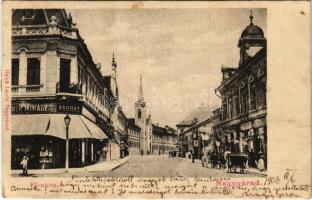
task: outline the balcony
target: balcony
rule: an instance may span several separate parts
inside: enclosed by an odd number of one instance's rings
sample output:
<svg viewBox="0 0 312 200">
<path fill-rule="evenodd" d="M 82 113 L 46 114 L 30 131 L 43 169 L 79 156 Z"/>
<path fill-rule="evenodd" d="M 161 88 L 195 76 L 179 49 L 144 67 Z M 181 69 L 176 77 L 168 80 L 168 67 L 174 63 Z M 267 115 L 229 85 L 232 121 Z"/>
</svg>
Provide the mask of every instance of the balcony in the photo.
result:
<svg viewBox="0 0 312 200">
<path fill-rule="evenodd" d="M 37 26 L 16 26 L 12 27 L 12 35 L 13 37 L 26 36 L 60 36 L 71 39 L 77 39 L 77 29 L 69 28 L 57 25 L 39 25 L 41 26 L 35 25 Z"/>
<path fill-rule="evenodd" d="M 11 91 L 12 93 L 23 94 L 34 94 L 34 93 L 36 94 L 42 92 L 43 84 L 39 84 L 41 85 L 12 85 L 11 87 Z"/>
<path fill-rule="evenodd" d="M 73 84 L 67 87 L 68 86 L 61 85 L 58 81 L 56 84 L 56 96 L 63 97 L 61 98 L 70 97 L 83 98 L 81 86 L 81 84 L 77 84 L 73 85 Z"/>
</svg>

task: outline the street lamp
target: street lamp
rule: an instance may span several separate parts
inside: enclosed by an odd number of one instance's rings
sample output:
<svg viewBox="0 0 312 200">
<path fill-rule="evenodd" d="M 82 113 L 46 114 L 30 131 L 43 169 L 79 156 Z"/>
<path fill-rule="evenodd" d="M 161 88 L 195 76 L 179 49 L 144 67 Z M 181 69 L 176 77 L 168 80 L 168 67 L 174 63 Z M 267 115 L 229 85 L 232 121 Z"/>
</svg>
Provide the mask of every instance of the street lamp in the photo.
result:
<svg viewBox="0 0 312 200">
<path fill-rule="evenodd" d="M 71 119 L 68 114 L 67 114 L 64 119 L 64 120 L 66 127 L 66 151 L 65 166 L 65 172 L 68 172 L 69 166 L 69 137 L 68 130 Z"/>
</svg>

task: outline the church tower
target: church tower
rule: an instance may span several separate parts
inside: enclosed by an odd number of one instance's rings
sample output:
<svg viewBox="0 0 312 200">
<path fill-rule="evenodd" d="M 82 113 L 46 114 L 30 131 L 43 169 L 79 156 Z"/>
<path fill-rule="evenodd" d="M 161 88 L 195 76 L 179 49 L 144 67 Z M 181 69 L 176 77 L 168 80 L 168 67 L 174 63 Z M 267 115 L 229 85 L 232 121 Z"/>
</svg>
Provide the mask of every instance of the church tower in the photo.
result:
<svg viewBox="0 0 312 200">
<path fill-rule="evenodd" d="M 119 99 L 118 89 L 117 82 L 117 62 L 116 64 L 114 53 L 113 54 L 111 66 L 112 73 L 111 78 L 111 87 L 113 94 L 116 98 L 117 102 Z"/>
<path fill-rule="evenodd" d="M 148 138 L 146 128 L 146 118 L 147 120 L 146 111 L 146 103 L 143 96 L 143 90 L 142 79 L 142 75 L 140 75 L 140 81 L 138 98 L 136 102 L 135 103 L 135 124 L 141 128 L 140 137 L 140 151 L 143 151 L 144 155 L 148 153 L 147 144 L 146 142 Z"/>
</svg>

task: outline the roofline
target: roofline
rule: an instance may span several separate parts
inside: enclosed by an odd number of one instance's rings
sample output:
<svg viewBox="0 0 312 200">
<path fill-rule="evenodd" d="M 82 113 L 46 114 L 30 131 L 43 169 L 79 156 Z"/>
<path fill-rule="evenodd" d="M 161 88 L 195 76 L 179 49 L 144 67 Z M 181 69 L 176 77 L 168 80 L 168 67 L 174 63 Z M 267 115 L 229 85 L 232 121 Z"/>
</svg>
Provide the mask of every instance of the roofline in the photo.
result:
<svg viewBox="0 0 312 200">
<path fill-rule="evenodd" d="M 229 77 L 231 78 L 225 80 L 224 82 L 225 84 L 221 83 L 223 82 L 223 80 L 220 84 L 215 90 L 216 90 L 220 91 L 219 90 L 226 85 L 230 84 L 236 77 L 238 73 L 239 73 L 245 70 L 247 66 L 249 66 L 258 59 L 262 57 L 259 57 L 263 54 L 266 54 L 266 46 L 265 46 L 255 54 L 252 58 L 247 60 L 239 66 L 233 76 Z"/>
<path fill-rule="evenodd" d="M 192 126 L 188 129 L 180 133 L 180 135 L 183 135 L 195 129 L 200 127 L 205 124 L 210 122 L 220 116 L 220 112 L 219 114 L 213 116 L 193 126 Z"/>
</svg>

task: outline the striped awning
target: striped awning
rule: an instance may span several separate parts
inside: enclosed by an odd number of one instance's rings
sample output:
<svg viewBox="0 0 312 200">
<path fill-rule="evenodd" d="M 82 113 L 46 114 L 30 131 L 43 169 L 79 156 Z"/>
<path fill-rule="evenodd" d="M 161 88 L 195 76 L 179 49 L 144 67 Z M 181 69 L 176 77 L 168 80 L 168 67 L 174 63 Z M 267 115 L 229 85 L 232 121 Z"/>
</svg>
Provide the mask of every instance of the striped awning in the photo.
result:
<svg viewBox="0 0 312 200">
<path fill-rule="evenodd" d="M 11 136 L 34 135 L 47 135 L 52 136 L 63 139 L 66 139 L 66 129 L 64 121 L 65 114 L 31 114 L 27 115 L 12 115 L 11 132 Z M 106 134 L 95 124 L 81 115 L 69 115 L 71 119 L 68 132 L 69 134 L 69 138 L 72 139 L 93 138 L 96 139 L 104 139 L 108 138 Z"/>
</svg>

